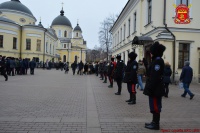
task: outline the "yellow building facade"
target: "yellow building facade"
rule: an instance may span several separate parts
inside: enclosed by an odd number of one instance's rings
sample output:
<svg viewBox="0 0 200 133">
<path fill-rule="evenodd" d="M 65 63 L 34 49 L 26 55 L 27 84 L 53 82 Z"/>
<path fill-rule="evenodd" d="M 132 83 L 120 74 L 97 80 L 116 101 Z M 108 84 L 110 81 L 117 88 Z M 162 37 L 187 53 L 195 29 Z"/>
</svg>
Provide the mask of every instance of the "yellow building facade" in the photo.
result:
<svg viewBox="0 0 200 133">
<path fill-rule="evenodd" d="M 12 0 L 0 4 L 0 55 L 7 56 L 5 57 L 26 58 L 31 59 L 35 58 L 37 62 L 43 61 L 41 62 L 52 61 L 56 61 L 60 60 L 64 62 L 69 62 L 71 63 L 75 61 L 79 62 L 81 60 L 85 61 L 86 57 L 86 43 L 82 36 L 82 31 L 78 24 L 73 30 L 71 23 L 68 18 L 64 16 L 64 12 L 62 8 L 59 16 L 54 19 L 50 28 L 44 28 L 40 20 L 39 25 L 36 25 L 36 19 L 30 10 L 18 0 Z"/>
<path fill-rule="evenodd" d="M 198 14 L 200 10 L 199 7 L 200 1 L 196 0 L 129 0 L 115 23 L 111 30 L 113 37 L 113 46 L 112 44 L 113 51 L 112 53 L 114 57 L 118 54 L 121 54 L 123 60 L 126 62 L 128 61 L 128 53 L 134 51 L 138 54 L 137 60 L 142 60 L 144 56 L 148 60 L 150 60 L 149 49 L 150 46 L 153 42 L 158 41 L 162 44 L 166 46 L 166 50 L 163 56 L 165 62 L 169 62 L 174 73 L 173 74 L 175 80 L 178 81 L 182 69 L 184 65 L 184 61 L 189 60 L 194 73 L 193 82 L 197 82 L 200 83 L 200 28 L 199 21 L 200 23 L 200 18 Z M 185 12 L 189 18 L 191 22 L 188 24 L 175 24 L 175 18 L 177 14 L 176 8 L 183 3 L 190 12 Z M 137 45 L 139 41 L 143 45 Z M 175 74 L 176 71 L 179 74 Z M 135 44 L 131 43 L 135 42 Z"/>
</svg>

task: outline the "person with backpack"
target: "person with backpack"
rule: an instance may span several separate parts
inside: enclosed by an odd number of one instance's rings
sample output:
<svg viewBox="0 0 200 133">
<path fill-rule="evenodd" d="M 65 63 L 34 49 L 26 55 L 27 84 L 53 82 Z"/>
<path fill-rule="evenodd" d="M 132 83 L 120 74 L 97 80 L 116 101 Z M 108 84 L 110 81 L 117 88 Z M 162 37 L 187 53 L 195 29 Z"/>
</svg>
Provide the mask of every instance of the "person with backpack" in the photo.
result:
<svg viewBox="0 0 200 133">
<path fill-rule="evenodd" d="M 117 83 L 118 88 L 118 92 L 115 93 L 115 95 L 121 95 L 122 83 L 124 68 L 124 63 L 122 59 L 121 61 L 121 55 L 118 54 L 116 58 L 117 60 L 116 68 L 114 72 L 114 78 Z"/>
</svg>

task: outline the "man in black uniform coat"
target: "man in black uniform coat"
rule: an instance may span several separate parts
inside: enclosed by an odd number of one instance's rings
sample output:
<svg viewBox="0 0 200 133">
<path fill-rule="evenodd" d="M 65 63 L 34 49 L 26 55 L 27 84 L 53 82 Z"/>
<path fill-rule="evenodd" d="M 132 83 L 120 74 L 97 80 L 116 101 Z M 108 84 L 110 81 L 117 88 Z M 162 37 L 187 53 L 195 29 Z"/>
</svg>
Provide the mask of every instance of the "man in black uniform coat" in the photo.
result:
<svg viewBox="0 0 200 133">
<path fill-rule="evenodd" d="M 128 55 L 129 59 L 129 62 L 128 60 L 127 66 L 125 72 L 125 76 L 123 80 L 123 81 L 127 83 L 127 85 L 128 91 L 130 95 L 130 99 L 126 101 L 130 105 L 136 104 L 136 85 L 138 80 L 137 77 L 138 64 L 136 60 L 135 60 L 137 56 L 138 55 L 134 52 L 132 52 Z"/>
<path fill-rule="evenodd" d="M 103 69 L 104 71 L 103 62 L 101 59 L 99 66 L 99 71 L 101 80 L 104 80 Z"/>
<path fill-rule="evenodd" d="M 5 72 L 5 65 L 6 67 L 5 61 L 5 57 L 0 56 L 0 70 L 1 76 L 2 74 L 5 78 L 5 81 L 9 80 L 8 79 L 8 77 Z"/>
<path fill-rule="evenodd" d="M 108 75 L 110 83 L 111 84 L 107 87 L 109 88 L 113 88 L 113 74 L 116 66 L 116 62 L 114 62 L 114 56 L 113 58 L 112 56 L 111 61 L 108 67 Z"/>
<path fill-rule="evenodd" d="M 118 88 L 118 92 L 114 94 L 117 95 L 121 95 L 122 83 L 123 75 L 124 67 L 124 63 L 122 59 L 121 61 L 121 55 L 117 55 L 116 59 L 117 57 L 117 63 L 116 68 L 114 74 L 114 78 L 117 83 Z"/>
<path fill-rule="evenodd" d="M 147 75 L 147 79 L 145 87 L 144 92 L 145 95 L 149 96 L 149 103 L 150 111 L 153 115 L 153 119 L 151 123 L 145 123 L 145 128 L 156 130 L 159 130 L 160 128 L 159 124 L 160 118 L 160 114 L 162 106 L 162 95 L 163 97 L 165 93 L 164 88 L 163 78 L 164 68 L 164 62 L 162 58 L 163 54 L 164 50 L 165 52 L 166 47 L 161 44 L 158 43 L 160 42 L 156 42 L 151 46 L 150 50 L 152 61 L 152 62 L 149 67 L 149 69 Z"/>
</svg>

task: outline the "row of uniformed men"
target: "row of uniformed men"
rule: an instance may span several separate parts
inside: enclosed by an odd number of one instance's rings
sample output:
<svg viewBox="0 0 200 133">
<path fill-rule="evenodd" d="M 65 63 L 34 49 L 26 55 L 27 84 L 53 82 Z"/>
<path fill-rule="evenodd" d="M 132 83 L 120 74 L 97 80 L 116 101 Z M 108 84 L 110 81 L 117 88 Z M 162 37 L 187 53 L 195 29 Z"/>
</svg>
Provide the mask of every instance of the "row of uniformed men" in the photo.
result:
<svg viewBox="0 0 200 133">
<path fill-rule="evenodd" d="M 163 83 L 163 79 L 162 78 L 164 70 L 164 62 L 162 58 L 164 52 L 166 48 L 161 44 L 158 43 L 160 42 L 156 42 L 151 46 L 150 50 L 152 61 L 152 62 L 149 67 L 146 76 L 147 74 L 147 79 L 144 91 L 143 93 L 148 96 L 149 96 L 149 103 L 150 111 L 153 115 L 153 119 L 151 123 L 145 123 L 145 128 L 157 130 L 161 129 L 160 128 L 159 124 L 160 118 L 160 114 L 162 106 L 162 98 L 165 94 Z M 99 67 L 99 71 L 101 80 L 105 79 L 104 82 L 105 84 L 107 81 L 107 76 L 109 77 L 110 85 L 107 87 L 113 87 L 113 79 L 117 82 L 118 90 L 118 92 L 114 94 L 117 95 L 121 95 L 122 83 L 122 82 L 127 83 L 127 88 L 131 98 L 126 101 L 129 105 L 133 105 L 136 104 L 136 85 L 138 82 L 137 76 L 138 64 L 136 60 L 137 55 L 135 52 L 131 52 L 128 56 L 129 60 L 126 67 L 122 59 L 121 58 L 121 55 L 117 55 L 116 60 L 117 58 L 117 62 L 114 62 L 114 58 L 112 58 L 110 63 L 106 66 L 106 62 L 100 62 Z"/>
</svg>

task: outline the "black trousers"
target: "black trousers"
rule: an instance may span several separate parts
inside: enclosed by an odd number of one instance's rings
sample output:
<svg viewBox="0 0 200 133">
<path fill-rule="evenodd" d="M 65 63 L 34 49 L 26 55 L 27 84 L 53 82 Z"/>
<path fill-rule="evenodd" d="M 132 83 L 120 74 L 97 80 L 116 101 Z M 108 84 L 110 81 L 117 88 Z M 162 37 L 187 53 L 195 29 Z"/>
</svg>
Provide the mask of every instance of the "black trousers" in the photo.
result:
<svg viewBox="0 0 200 133">
<path fill-rule="evenodd" d="M 77 70 L 73 69 L 72 72 L 73 70 L 73 75 L 75 75 L 75 71 Z"/>
<path fill-rule="evenodd" d="M 118 93 L 121 93 L 122 85 L 122 79 L 116 79 L 117 84 L 118 88 Z"/>
<path fill-rule="evenodd" d="M 34 68 L 30 68 L 30 74 L 33 75 L 34 75 Z"/>
<path fill-rule="evenodd" d="M 2 68 L 0 71 L 1 75 L 3 75 L 6 79 L 7 77 L 5 70 Z"/>
</svg>

